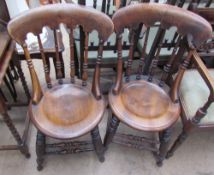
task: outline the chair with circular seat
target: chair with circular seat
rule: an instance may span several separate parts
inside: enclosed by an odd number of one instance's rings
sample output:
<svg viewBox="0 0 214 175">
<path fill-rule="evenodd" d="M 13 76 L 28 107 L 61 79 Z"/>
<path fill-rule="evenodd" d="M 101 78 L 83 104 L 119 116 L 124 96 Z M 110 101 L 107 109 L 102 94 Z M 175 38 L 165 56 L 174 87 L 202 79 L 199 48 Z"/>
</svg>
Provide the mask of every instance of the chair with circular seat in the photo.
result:
<svg viewBox="0 0 214 175">
<path fill-rule="evenodd" d="M 193 66 L 185 72 L 184 76 L 181 82 L 180 87 L 179 97 L 181 104 L 181 108 L 182 130 L 178 136 L 175 140 L 167 154 L 167 158 L 170 158 L 179 147 L 181 146 L 191 133 L 206 130 L 213 131 L 214 125 L 214 106 L 213 102 L 214 82 L 213 55 L 214 57 L 214 35 L 212 34 L 211 38 L 201 46 L 198 50 L 194 52 L 193 57 Z M 206 19 L 211 25 L 214 29 L 214 8 L 200 8 L 196 7 L 191 9 L 198 14 Z"/>
<path fill-rule="evenodd" d="M 211 35 L 212 29 L 209 23 L 201 17 L 191 12 L 171 5 L 163 4 L 150 3 L 146 4 L 131 5 L 117 11 L 112 18 L 117 36 L 118 50 L 117 69 L 118 71 L 116 81 L 109 94 L 109 104 L 112 110 L 113 115 L 110 116 L 104 142 L 104 146 L 107 148 L 111 142 L 118 143 L 127 146 L 141 149 L 146 148 L 155 153 L 157 161 L 157 165 L 160 166 L 165 158 L 169 145 L 171 132 L 173 124 L 178 120 L 180 113 L 180 106 L 178 93 L 181 80 L 186 68 L 187 68 L 195 48 L 208 39 Z M 161 47 L 159 46 L 150 66 L 148 75 L 143 75 L 145 52 L 147 45 L 149 31 L 144 32 L 145 37 L 142 52 L 141 59 L 135 71 L 133 69 L 134 65 L 132 65 L 133 59 L 133 45 L 136 33 L 134 31 L 130 38 L 130 44 L 128 64 L 126 72 L 123 74 L 122 66 L 123 62 L 121 55 L 122 53 L 122 34 L 125 28 L 128 28 L 136 31 L 138 25 L 141 24 L 148 28 L 156 22 L 160 22 L 161 29 L 170 29 L 170 27 L 175 26 L 180 36 L 179 40 L 184 41 L 188 41 L 188 45 L 183 45 L 180 47 L 179 41 L 173 50 L 169 59 L 163 70 L 158 68 L 159 55 Z M 120 121 L 132 128 L 141 131 L 145 131 L 159 134 L 159 137 L 153 139 L 145 137 L 115 133 L 120 122 Z M 173 65 L 179 63 L 175 58 L 184 48 L 188 51 L 178 71 L 175 79 L 170 87 L 167 80 L 171 72 Z M 184 55 L 180 55 L 181 59 Z"/>
<path fill-rule="evenodd" d="M 100 161 L 104 161 L 104 157 L 103 154 L 104 150 L 98 129 L 98 125 L 103 115 L 106 105 L 103 97 L 100 91 L 100 66 L 102 58 L 103 46 L 104 43 L 113 31 L 113 24 L 108 16 L 96 10 L 81 6 L 70 4 L 54 4 L 33 9 L 21 14 L 8 23 L 8 29 L 9 33 L 14 40 L 22 46 L 28 65 L 32 82 L 33 93 L 31 102 L 29 106 L 28 114 L 38 130 L 36 147 L 38 170 L 42 170 L 43 166 L 44 155 L 52 153 L 59 154 L 76 153 L 95 150 Z M 54 37 L 56 37 L 56 30 L 61 23 L 65 24 L 69 32 L 70 47 L 70 79 L 64 79 L 60 78 L 55 81 L 51 80 L 49 71 L 47 69 L 43 47 L 41 42 L 40 35 L 44 26 L 47 26 L 54 31 Z M 91 31 L 97 30 L 100 44 L 98 49 L 96 66 L 92 83 L 88 81 L 87 65 L 88 57 L 88 48 L 84 47 L 84 68 L 83 75 L 81 80 L 75 76 L 74 55 L 74 41 L 73 34 L 74 30 L 77 25 L 82 26 L 86 36 L 85 43 L 88 43 L 88 36 Z M 28 48 L 25 41 L 27 33 L 32 33 L 37 36 L 41 54 L 44 65 L 44 69 L 46 85 L 40 85 L 39 79 L 41 75 L 37 74 L 30 56 Z M 75 141 L 71 140 L 86 134 L 91 132 L 92 141 Z M 45 136 L 66 141 L 60 143 L 46 144 Z M 58 77 L 63 77 L 59 63 L 57 69 L 57 73 Z M 58 59 L 60 53 L 56 49 L 56 56 Z"/>
</svg>

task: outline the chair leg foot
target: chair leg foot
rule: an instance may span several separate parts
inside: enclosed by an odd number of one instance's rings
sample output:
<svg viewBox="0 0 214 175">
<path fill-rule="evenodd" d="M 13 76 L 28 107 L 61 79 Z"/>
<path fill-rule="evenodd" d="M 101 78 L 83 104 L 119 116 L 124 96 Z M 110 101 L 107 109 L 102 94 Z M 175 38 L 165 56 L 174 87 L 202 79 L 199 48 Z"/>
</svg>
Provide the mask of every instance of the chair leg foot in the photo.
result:
<svg viewBox="0 0 214 175">
<path fill-rule="evenodd" d="M 28 145 L 24 145 L 20 151 L 27 159 L 31 157 L 30 152 L 29 154 L 29 150 L 27 146 Z"/>
<path fill-rule="evenodd" d="M 31 156 L 30 153 L 26 153 L 28 154 L 25 154 L 25 156 L 28 160 Z"/>
<path fill-rule="evenodd" d="M 95 150 L 98 158 L 100 162 L 104 162 L 105 161 L 104 154 L 104 147 L 102 143 L 102 141 L 100 135 L 98 126 L 96 126 L 91 132 L 92 139 Z"/>
<path fill-rule="evenodd" d="M 45 135 L 39 131 L 37 133 L 36 147 L 37 161 L 37 170 L 40 171 L 43 169 L 43 165 L 45 152 Z"/>
<path fill-rule="evenodd" d="M 37 167 L 37 170 L 40 171 L 43 169 L 43 166 L 38 164 Z M 38 163 L 38 161 L 36 162 Z"/>
<path fill-rule="evenodd" d="M 171 152 L 167 152 L 166 159 L 168 159 L 173 156 L 173 153 Z"/>
<path fill-rule="evenodd" d="M 101 156 L 98 156 L 99 161 L 102 163 L 106 160 L 105 159 L 104 155 L 99 155 Z"/>
<path fill-rule="evenodd" d="M 107 127 L 108 127 L 107 130 L 104 141 L 104 145 L 106 151 L 108 146 L 110 143 L 111 143 L 114 136 L 119 125 L 120 121 L 114 116 L 112 116 L 111 120 Z"/>
<path fill-rule="evenodd" d="M 156 164 L 158 167 L 162 167 L 163 163 L 163 160 L 158 160 L 156 163 Z"/>
<path fill-rule="evenodd" d="M 182 143 L 186 140 L 187 136 L 187 133 L 184 129 L 182 132 L 178 137 L 174 143 L 171 148 L 167 153 L 166 158 L 168 158 L 172 157 L 174 153 Z"/>
</svg>

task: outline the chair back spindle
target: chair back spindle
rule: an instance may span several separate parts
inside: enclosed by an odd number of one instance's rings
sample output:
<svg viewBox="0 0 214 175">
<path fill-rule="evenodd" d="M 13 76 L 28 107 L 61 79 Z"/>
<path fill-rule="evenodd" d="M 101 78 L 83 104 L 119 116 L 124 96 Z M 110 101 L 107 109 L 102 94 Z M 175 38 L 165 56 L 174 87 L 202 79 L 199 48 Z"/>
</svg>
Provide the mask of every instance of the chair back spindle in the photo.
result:
<svg viewBox="0 0 214 175">
<path fill-rule="evenodd" d="M 33 92 L 32 99 L 32 103 L 37 104 L 41 99 L 43 95 L 40 84 L 38 78 L 38 77 L 34 68 L 34 66 L 31 58 L 30 53 L 28 49 L 27 44 L 24 42 L 22 45 L 24 52 L 28 67 L 30 72 L 32 83 Z"/>
<path fill-rule="evenodd" d="M 59 53 L 58 40 L 57 33 L 57 29 L 53 29 L 54 37 L 55 46 L 56 56 L 56 71 L 58 72 L 56 72 L 59 84 L 60 84 L 64 83 L 62 81 L 63 74 L 62 76 L 62 70 L 61 72 L 62 68 L 62 64 L 59 57 Z"/>
<path fill-rule="evenodd" d="M 71 83 L 75 83 L 75 73 L 74 58 L 74 42 L 73 31 L 74 30 L 70 29 L 69 37 L 70 51 L 70 73 Z"/>
<path fill-rule="evenodd" d="M 82 81 L 83 79 L 82 85 L 85 86 L 87 85 L 88 73 L 87 71 L 88 67 L 88 43 L 89 37 L 87 32 L 85 32 L 85 36 L 84 51 L 84 57 L 83 61 L 84 60 L 83 66 L 83 70 Z"/>
<path fill-rule="evenodd" d="M 47 85 L 48 88 L 51 88 L 52 86 L 51 82 L 50 73 L 47 62 L 45 55 L 44 50 L 41 39 L 40 35 L 37 35 L 38 42 L 39 48 L 41 55 L 41 56 L 43 63 L 45 75 L 45 78 Z"/>
<path fill-rule="evenodd" d="M 126 82 L 129 82 L 131 73 L 132 62 L 133 60 L 134 46 L 135 32 L 132 32 L 130 42 L 130 47 L 129 52 L 128 63 L 126 71 Z"/>
<path fill-rule="evenodd" d="M 166 30 L 165 32 L 165 29 L 161 35 L 157 50 L 155 56 L 155 57 L 152 61 L 152 63 L 150 67 L 149 73 L 148 80 L 149 81 L 151 82 L 152 80 L 155 69 L 155 67 L 156 69 L 158 64 L 160 52 L 162 47 L 165 34 Z"/>
<path fill-rule="evenodd" d="M 171 56 L 166 65 L 165 64 L 163 69 L 164 73 L 163 71 L 160 81 L 159 86 L 162 87 L 165 81 L 166 81 L 169 74 L 171 70 L 172 65 L 175 60 L 177 54 L 176 54 L 179 47 L 180 43 L 182 37 L 179 35 L 175 46 L 173 49 Z"/>
<path fill-rule="evenodd" d="M 99 79 L 100 75 L 101 61 L 102 60 L 103 52 L 104 41 L 102 40 L 100 40 L 99 43 L 98 54 L 97 58 L 95 71 L 92 85 L 92 92 L 97 99 L 100 99 L 101 98 L 100 83 L 100 77 Z"/>
<path fill-rule="evenodd" d="M 144 64 L 145 62 L 145 55 L 147 47 L 148 40 L 149 36 L 150 28 L 149 26 L 146 30 L 146 34 L 145 38 L 144 43 L 141 44 L 143 45 L 140 61 L 139 62 L 138 73 L 136 77 L 137 80 L 140 80 L 141 78 L 142 73 Z M 143 35 L 142 37 L 144 37 Z M 143 42 L 143 40 L 141 41 Z"/>
</svg>

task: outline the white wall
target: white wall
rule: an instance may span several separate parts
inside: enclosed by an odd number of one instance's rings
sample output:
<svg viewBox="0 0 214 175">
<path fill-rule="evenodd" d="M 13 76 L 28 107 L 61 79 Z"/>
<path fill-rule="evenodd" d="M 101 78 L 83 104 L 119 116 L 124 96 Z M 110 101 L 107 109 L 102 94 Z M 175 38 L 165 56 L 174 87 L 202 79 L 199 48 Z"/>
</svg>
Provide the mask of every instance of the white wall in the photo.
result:
<svg viewBox="0 0 214 175">
<path fill-rule="evenodd" d="M 25 0 L 6 0 L 6 2 L 9 12 L 11 18 L 15 16 L 21 12 L 29 9 Z"/>
</svg>

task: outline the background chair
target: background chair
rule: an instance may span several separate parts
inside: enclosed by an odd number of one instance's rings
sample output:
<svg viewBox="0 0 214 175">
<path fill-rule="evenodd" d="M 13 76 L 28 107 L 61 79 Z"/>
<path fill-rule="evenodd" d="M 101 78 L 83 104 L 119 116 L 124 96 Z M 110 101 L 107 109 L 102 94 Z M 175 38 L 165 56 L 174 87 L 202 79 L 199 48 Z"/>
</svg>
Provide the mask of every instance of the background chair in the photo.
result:
<svg viewBox="0 0 214 175">
<path fill-rule="evenodd" d="M 24 101 L 22 96 L 22 101 L 17 101 L 17 94 L 15 86 L 15 81 L 20 78 L 28 100 L 30 96 L 27 86 L 23 73 L 20 67 L 20 62 L 14 62 L 15 54 L 15 44 L 10 37 L 7 32 L 7 23 L 9 20 L 9 14 L 7 10 L 5 1 L 0 1 L 0 113 L 4 123 L 6 124 L 10 132 L 10 133 L 6 131 L 4 134 L 7 136 L 12 134 L 13 138 L 15 139 L 16 143 L 10 143 L 7 145 L 3 144 L 4 141 L 2 141 L 0 146 L 0 150 L 19 150 L 25 157 L 29 158 L 30 156 L 27 144 L 27 137 L 29 125 L 29 119 L 27 116 L 25 119 L 24 131 L 22 137 L 14 124 L 14 122 L 11 118 L 11 115 L 9 115 L 8 111 L 11 107 L 18 106 L 23 106 L 29 103 Z M 10 95 L 6 94 L 6 89 L 10 91 Z M 10 101 L 12 96 L 12 102 Z"/>
<path fill-rule="evenodd" d="M 174 6 L 163 4 L 152 3 L 148 4 L 141 4 L 129 6 L 126 7 L 117 11 L 112 18 L 117 36 L 118 49 L 117 78 L 116 82 L 109 93 L 109 104 L 114 115 L 110 116 L 104 143 L 107 148 L 111 141 L 127 146 L 141 149 L 145 148 L 148 149 L 156 154 L 157 161 L 157 165 L 161 166 L 168 150 L 172 125 L 176 122 L 180 114 L 180 108 L 178 92 L 180 83 L 185 70 L 189 63 L 194 52 L 194 46 L 198 47 L 200 43 L 207 40 L 211 35 L 212 30 L 210 25 L 206 20 L 195 14 Z M 148 41 L 148 28 L 156 22 L 160 22 L 160 26 L 164 29 L 168 29 L 173 26 L 177 27 L 177 31 L 179 34 L 179 40 L 188 40 L 188 47 L 185 45 L 180 46 L 180 41 L 176 44 L 167 63 L 162 71 L 157 68 L 161 47 L 158 47 L 155 56 L 149 69 L 149 74 L 146 76 L 142 76 L 144 65 L 145 52 Z M 132 71 L 133 53 L 133 45 L 136 33 L 131 34 L 128 64 L 128 66 L 124 76 L 122 67 L 123 61 L 121 56 L 122 50 L 122 33 L 126 27 L 135 31 L 138 24 L 143 24 L 148 27 L 145 33 L 145 38 L 140 62 L 136 72 Z M 145 131 L 155 133 L 159 133 L 159 138 L 153 139 L 130 135 L 122 134 L 115 134 L 120 121 L 130 127 L 141 131 Z M 190 49 L 183 62 L 180 66 L 180 68 L 174 81 L 170 88 L 168 85 L 167 78 L 171 71 L 173 64 L 177 64 L 176 55 L 180 55 L 181 50 L 189 47 Z"/>
<path fill-rule="evenodd" d="M 200 56 L 205 58 L 205 64 L 209 59 L 213 61 L 213 34 L 210 38 L 209 42 L 204 44 L 199 48 L 198 52 L 194 51 L 192 58 L 193 62 L 191 68 L 185 72 L 183 80 L 181 81 L 179 97 L 182 111 L 181 116 L 183 128 L 182 131 L 175 141 L 168 153 L 167 158 L 171 157 L 178 148 L 184 142 L 191 132 L 195 132 L 197 130 L 206 130 L 210 129 L 211 131 L 214 127 L 213 112 L 214 111 L 213 104 L 213 91 L 214 85 L 213 87 L 214 79 L 214 71 L 211 63 L 206 64 L 212 68 L 208 69 L 201 60 Z M 210 8 L 205 8 L 201 9 L 199 8 L 194 11 L 208 19 L 213 28 L 214 15 L 214 11 Z"/>
<path fill-rule="evenodd" d="M 29 107 L 29 114 L 33 123 L 38 129 L 36 147 L 38 170 L 42 170 L 43 166 L 44 155 L 52 153 L 58 154 L 75 153 L 95 150 L 100 161 L 104 161 L 103 151 L 103 147 L 98 128 L 98 124 L 101 119 L 105 109 L 105 102 L 101 94 L 99 81 L 100 77 L 100 67 L 104 43 L 113 31 L 113 23 L 106 15 L 98 11 L 84 7 L 68 4 L 56 4 L 54 5 L 49 5 L 28 11 L 14 19 L 8 24 L 8 30 L 13 39 L 22 46 L 30 71 L 32 82 L 33 91 L 32 100 Z M 48 26 L 53 30 L 55 43 L 57 44 L 57 37 L 56 33 L 60 23 L 64 23 L 70 32 L 70 78 L 67 80 L 63 80 L 60 65 L 57 66 L 57 77 L 61 78 L 57 81 L 52 81 L 49 73 L 46 68 L 46 62 L 43 46 L 41 42 L 40 34 L 44 26 Z M 97 60 L 92 85 L 87 81 L 88 77 L 87 69 L 88 55 L 88 48 L 85 46 L 84 57 L 84 67 L 82 80 L 80 80 L 75 77 L 74 55 L 74 44 L 73 31 L 77 25 L 83 26 L 83 29 L 85 33 L 85 43 L 88 43 L 88 35 L 92 30 L 96 30 L 100 34 L 98 35 L 100 44 L 99 46 Z M 41 86 L 38 79 L 41 75 L 38 77 L 35 70 L 30 54 L 29 50 L 25 41 L 26 35 L 30 32 L 37 36 L 44 67 L 46 86 Z M 91 141 L 69 141 L 66 139 L 73 139 L 84 135 L 90 132 L 93 140 Z M 46 136 L 62 140 L 67 140 L 66 142 L 46 144 Z M 59 51 L 56 49 L 56 58 L 59 59 Z M 59 49 L 56 44 L 55 48 Z"/>
<path fill-rule="evenodd" d="M 3 57 L 7 56 L 10 60 L 10 65 L 9 63 L 7 70 L 5 75 L 4 73 L 4 82 L 7 87 L 8 92 L 9 91 L 14 103 L 18 102 L 17 101 L 17 93 L 15 85 L 15 81 L 16 81 L 20 78 L 27 98 L 28 100 L 30 99 L 30 95 L 25 78 L 20 65 L 20 62 L 15 60 L 17 56 L 15 53 L 15 45 L 13 41 L 11 39 L 7 32 L 7 24 L 10 19 L 9 12 L 8 12 L 6 3 L 4 0 L 0 2 L 1 11 L 0 14 L 0 42 L 1 40 L 0 47 L 0 58 L 3 59 L 5 59 Z M 10 99 L 5 96 L 5 92 L 1 89 L 1 94 L 6 101 L 7 101 Z M 6 55 L 8 49 L 10 52 L 7 54 Z"/>
</svg>

